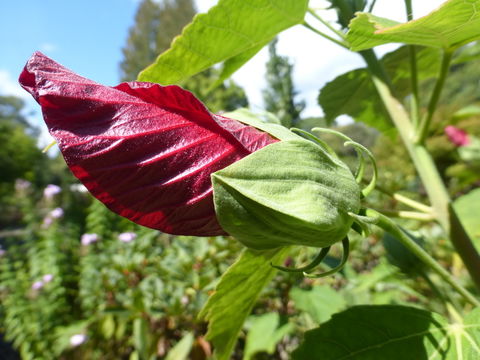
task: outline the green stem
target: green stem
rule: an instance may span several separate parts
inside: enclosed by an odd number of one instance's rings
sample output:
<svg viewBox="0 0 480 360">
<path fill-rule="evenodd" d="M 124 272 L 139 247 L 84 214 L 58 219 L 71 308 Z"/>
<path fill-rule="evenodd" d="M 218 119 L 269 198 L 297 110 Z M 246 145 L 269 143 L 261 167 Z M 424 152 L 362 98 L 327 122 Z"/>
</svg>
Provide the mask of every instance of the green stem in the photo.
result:
<svg viewBox="0 0 480 360">
<path fill-rule="evenodd" d="M 313 9 L 309 8 L 308 11 L 310 14 L 318 20 L 329 29 L 336 34 L 342 39 L 345 40 L 345 34 L 339 30 L 335 28 L 327 21 L 326 21 L 316 13 Z"/>
<path fill-rule="evenodd" d="M 439 299 L 445 308 L 447 306 L 445 305 L 451 301 L 450 297 L 442 292 L 430 277 L 428 274 L 428 272 L 423 269 L 420 269 L 419 272 L 420 276 L 423 277 L 426 282 L 430 288 L 433 292 L 435 297 Z"/>
<path fill-rule="evenodd" d="M 387 86 L 390 93 L 393 93 L 394 91 L 392 83 L 382 64 L 379 62 L 373 49 L 367 49 L 369 50 L 359 51 L 359 55 L 364 59 L 373 78 L 378 78 Z M 408 116 L 407 118 L 409 123 Z"/>
<path fill-rule="evenodd" d="M 348 45 L 344 42 L 336 39 L 318 30 L 312 26 L 310 25 L 305 21 L 301 24 L 310 30 L 323 37 L 343 47 L 344 48 L 349 50 L 349 49 Z"/>
<path fill-rule="evenodd" d="M 418 126 L 419 114 L 419 99 L 418 78 L 418 74 L 416 54 L 416 47 L 410 44 L 409 49 L 410 75 L 412 96 L 411 99 L 411 116 L 413 124 L 415 128 Z M 405 0 L 406 11 L 407 15 L 407 20 L 409 21 L 413 20 L 413 13 L 412 4 L 411 0 Z"/>
<path fill-rule="evenodd" d="M 405 0 L 406 11 L 407 15 L 407 21 L 409 21 L 413 20 L 413 16 L 412 1 L 410 0 Z"/>
<path fill-rule="evenodd" d="M 412 94 L 410 106 L 411 106 L 411 114 L 412 120 L 414 127 L 417 127 L 418 125 L 420 113 L 420 107 L 418 83 L 418 76 L 416 56 L 416 50 L 415 46 L 411 45 L 409 47 L 410 73 L 411 73 L 411 88 Z"/>
<path fill-rule="evenodd" d="M 468 235 L 459 220 L 457 215 L 452 207 L 450 198 L 431 156 L 423 144 L 414 144 L 412 140 L 414 134 L 414 130 L 406 112 L 404 108 L 391 94 L 387 86 L 384 82 L 377 77 L 373 76 L 372 79 L 382 100 L 402 139 L 413 161 L 419 175 L 423 182 L 434 211 L 434 214 L 437 220 L 449 236 L 455 248 L 462 260 L 476 285 L 480 290 L 480 257 Z"/>
<path fill-rule="evenodd" d="M 396 193 L 394 193 L 392 197 L 399 202 L 411 207 L 424 213 L 430 215 L 434 212 L 433 211 L 432 207 L 428 206 L 409 198 L 403 195 Z"/>
<path fill-rule="evenodd" d="M 397 193 L 393 193 L 389 191 L 378 185 L 376 185 L 375 190 L 377 190 L 394 199 L 401 203 L 402 203 L 412 208 L 420 211 L 427 214 L 431 214 L 434 212 L 433 211 L 432 207 L 426 205 L 410 198 L 401 194 Z"/>
<path fill-rule="evenodd" d="M 423 144 L 428 134 L 429 128 L 440 97 L 441 92 L 443 88 L 449 70 L 451 59 L 452 59 L 453 51 L 449 50 L 445 50 L 443 54 L 441 67 L 440 72 L 438 77 L 433 91 L 428 105 L 427 112 L 420 122 L 417 133 L 415 139 L 415 143 L 419 144 Z"/>
<path fill-rule="evenodd" d="M 446 282 L 449 284 L 470 303 L 476 307 L 480 307 L 480 301 L 473 296 L 469 291 L 459 284 L 457 280 L 434 260 L 426 251 L 402 231 L 395 222 L 375 210 L 367 209 L 366 214 L 367 216 L 376 217 L 378 218 L 377 226 L 390 233 L 398 239 L 406 247 L 422 261 L 441 277 Z"/>
<path fill-rule="evenodd" d="M 399 210 L 390 210 L 384 209 L 386 210 L 377 210 L 380 212 L 385 215 L 393 217 L 416 220 L 421 221 L 432 221 L 435 219 L 433 215 L 434 214 L 428 214 L 420 212 L 407 211 Z"/>
</svg>

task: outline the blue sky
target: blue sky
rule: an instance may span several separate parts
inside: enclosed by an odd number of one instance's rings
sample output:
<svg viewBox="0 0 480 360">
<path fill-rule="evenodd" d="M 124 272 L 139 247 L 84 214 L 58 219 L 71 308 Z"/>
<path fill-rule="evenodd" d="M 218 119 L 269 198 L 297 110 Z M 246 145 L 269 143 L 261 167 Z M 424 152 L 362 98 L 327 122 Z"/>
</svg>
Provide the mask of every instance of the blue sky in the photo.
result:
<svg viewBox="0 0 480 360">
<path fill-rule="evenodd" d="M 2 0 L 0 4 L 0 71 L 5 71 L 16 78 L 20 73 L 25 63 L 34 51 L 39 50 L 78 73 L 110 86 L 118 82 L 119 74 L 119 63 L 122 57 L 121 51 L 128 33 L 128 29 L 133 23 L 137 2 L 132 0 L 85 0 L 81 1 L 67 0 Z"/>
</svg>

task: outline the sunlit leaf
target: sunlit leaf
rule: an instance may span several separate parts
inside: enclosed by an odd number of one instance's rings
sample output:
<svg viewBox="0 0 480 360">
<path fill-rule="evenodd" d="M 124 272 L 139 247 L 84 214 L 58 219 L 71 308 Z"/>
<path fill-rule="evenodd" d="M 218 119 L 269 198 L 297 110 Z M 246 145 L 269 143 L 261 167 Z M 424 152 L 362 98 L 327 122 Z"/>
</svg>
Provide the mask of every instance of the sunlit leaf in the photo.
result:
<svg viewBox="0 0 480 360">
<path fill-rule="evenodd" d="M 287 334 L 293 330 L 293 324 L 289 323 L 280 326 L 280 316 L 276 313 L 269 313 L 252 317 L 248 319 L 249 324 L 248 331 L 246 338 L 243 360 L 248 360 L 255 359 L 255 354 L 261 352 L 265 352 L 269 354 L 273 354 L 275 350 L 275 347 L 280 340 Z"/>
<path fill-rule="evenodd" d="M 281 264 L 288 252 L 288 247 L 267 251 L 255 251 L 246 249 L 239 258 L 227 271 L 222 277 L 214 293 L 209 299 L 199 316 L 209 322 L 206 338 L 213 343 L 217 360 L 225 360 L 230 359 L 230 355 L 236 342 L 238 334 L 262 290 L 271 279 L 277 271 L 270 264 Z"/>
<path fill-rule="evenodd" d="M 269 42 L 280 32 L 303 21 L 307 8 L 308 0 L 277 0 L 273 2 L 269 0 L 220 0 L 218 4 L 210 9 L 207 14 L 200 14 L 196 16 L 191 24 L 184 28 L 182 34 L 173 41 L 171 48 L 159 56 L 155 62 L 140 73 L 139 80 L 144 81 L 156 82 L 164 85 L 177 84 L 187 79 L 191 76 L 217 63 L 227 61 L 224 77 L 230 75 L 252 57 L 261 47 Z"/>
<path fill-rule="evenodd" d="M 452 323 L 438 314 L 410 307 L 382 305 L 380 306 L 357 306 L 340 313 L 333 315 L 332 319 L 318 328 L 305 333 L 304 341 L 291 357 L 295 360 L 338 360 L 342 359 L 363 360 L 403 360 L 407 359 L 424 360 L 474 360 L 480 358 L 480 309 L 476 309 L 466 316 L 463 320 L 459 319 Z"/>
<path fill-rule="evenodd" d="M 339 116 L 344 114 L 375 128 L 383 133 L 394 128 L 372 82 L 367 69 L 363 68 L 350 71 L 339 76 L 327 84 L 321 89 L 318 100 L 324 111 L 326 120 L 331 123 Z M 408 59 L 409 49 L 405 46 L 385 55 L 381 60 L 395 90 L 395 95 L 402 99 L 411 92 L 410 69 Z M 424 48 L 417 51 L 417 60 L 418 78 L 420 82 L 424 81 L 436 75 L 440 64 L 440 53 L 438 49 Z"/>
<path fill-rule="evenodd" d="M 464 195 L 455 200 L 453 205 L 456 212 L 467 232 L 474 242 L 478 250 L 480 251 L 480 223 L 479 219 L 480 213 L 480 189 L 475 189 Z"/>
<path fill-rule="evenodd" d="M 345 308 L 346 302 L 343 296 L 328 286 L 314 286 L 311 290 L 307 290 L 295 287 L 291 290 L 289 296 L 293 301 L 296 308 L 309 314 L 314 321 L 319 324 L 328 320 L 331 316 L 333 314 Z"/>
<path fill-rule="evenodd" d="M 391 20 L 375 16 L 368 13 L 358 13 L 351 23 L 347 38 L 353 51 L 363 50 L 387 43 L 400 43 L 420 45 L 447 49 L 459 47 L 467 43 L 480 39 L 480 0 L 448 0 L 442 6 L 423 17 L 402 24 Z"/>
</svg>

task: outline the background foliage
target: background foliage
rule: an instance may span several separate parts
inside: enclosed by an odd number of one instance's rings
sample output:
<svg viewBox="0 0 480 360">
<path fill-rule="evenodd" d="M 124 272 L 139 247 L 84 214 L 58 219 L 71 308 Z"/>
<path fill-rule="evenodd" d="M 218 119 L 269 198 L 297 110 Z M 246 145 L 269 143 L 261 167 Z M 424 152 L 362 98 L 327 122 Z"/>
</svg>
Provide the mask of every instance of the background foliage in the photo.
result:
<svg viewBox="0 0 480 360">
<path fill-rule="evenodd" d="M 262 259 L 230 238 L 202 238 L 176 237 L 142 228 L 110 212 L 87 193 L 69 173 L 60 157 L 43 155 L 35 145 L 38 132 L 24 119 L 22 102 L 18 98 L 0 97 L 0 304 L 0 330 L 23 359 L 210 359 L 215 349 L 218 359 L 312 359 L 315 353 L 325 359 L 349 356 L 353 358 L 396 359 L 408 347 L 412 358 L 425 359 L 443 351 L 447 359 L 456 359 L 479 335 L 478 308 L 462 318 L 462 312 L 470 310 L 469 305 L 390 234 L 374 230 L 367 238 L 352 234 L 351 259 L 340 273 L 324 279 L 307 279 L 301 275 L 275 272 L 269 262 L 293 266 L 305 263 L 314 255 L 310 248 L 295 248 L 264 254 Z M 372 149 L 381 170 L 378 190 L 368 200 L 368 205 L 393 215 L 408 208 L 391 195 L 396 192 L 422 202 L 426 199 L 425 190 L 377 95 L 366 68 L 354 70 L 336 78 L 319 91 L 319 101 L 326 118 L 304 118 L 292 77 L 294 69 L 289 59 L 276 53 L 274 38 L 278 32 L 302 21 L 306 1 L 281 1 L 290 17 L 277 13 L 266 24 L 261 36 L 251 35 L 255 40 L 221 52 L 222 68 L 208 68 L 202 61 L 192 62 L 190 74 L 198 74 L 181 80 L 183 86 L 197 94 L 212 111 L 231 111 L 249 104 L 242 89 L 226 78 L 269 42 L 270 58 L 266 70 L 265 109 L 272 114 L 261 114 L 265 120 L 308 129 L 327 124 Z M 478 218 L 480 167 L 478 160 L 464 158 L 443 132 L 448 123 L 480 138 L 479 84 L 480 52 L 477 42 L 457 50 L 425 144 L 432 154 L 467 229 L 480 249 Z M 157 58 L 196 13 L 191 0 L 163 1 L 142 0 L 125 46 L 121 71 L 123 80 L 134 80 L 142 69 L 156 61 L 141 77 L 145 77 L 177 54 L 173 51 Z M 453 273 L 459 283 L 473 289 L 473 285 L 442 229 L 435 223 L 402 218 L 399 223 L 410 230 L 408 234 Z M 397 91 L 396 96 L 408 105 L 413 94 L 409 80 L 408 47 L 401 47 L 380 59 Z M 431 93 L 440 64 L 440 50 L 417 46 L 419 85 L 421 93 Z M 345 31 L 354 12 L 367 9 L 371 2 L 332 0 L 330 5 L 338 11 L 338 22 Z M 325 134 L 324 138 L 347 164 L 353 165 L 356 154 L 337 138 Z M 222 14 L 231 7 L 260 21 L 271 9 L 253 14 L 233 1 L 223 1 L 227 6 L 216 10 Z M 339 262 L 341 251 L 335 247 L 324 263 L 332 268 Z M 334 120 L 341 114 L 349 114 L 355 122 L 339 127 Z M 182 36 L 192 36 L 193 30 L 204 17 L 197 17 Z M 341 339 L 341 348 L 326 340 L 333 338 Z M 58 186 L 56 195 L 48 192 L 50 183 Z M 420 103 L 422 111 L 429 105 L 425 96 Z M 475 353 L 469 349 L 465 358 L 474 359 Z M 357 20 L 365 27 L 364 15 Z M 241 299 L 242 307 L 231 306 Z M 226 32 L 217 35 L 225 40 Z M 392 325 L 404 323 L 401 329 Z"/>
</svg>

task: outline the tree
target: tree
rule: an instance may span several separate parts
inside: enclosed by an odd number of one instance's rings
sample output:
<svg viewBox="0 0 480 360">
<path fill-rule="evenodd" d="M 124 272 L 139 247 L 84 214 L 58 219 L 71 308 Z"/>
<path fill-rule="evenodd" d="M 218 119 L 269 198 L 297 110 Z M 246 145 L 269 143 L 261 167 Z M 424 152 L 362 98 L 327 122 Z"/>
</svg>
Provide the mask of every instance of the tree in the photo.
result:
<svg viewBox="0 0 480 360">
<path fill-rule="evenodd" d="M 135 80 L 139 72 L 155 60 L 158 55 L 169 48 L 169 46 L 174 37 L 180 34 L 184 26 L 188 24 L 196 13 L 193 0 L 165 0 L 161 3 L 153 0 L 143 0 L 139 6 L 135 18 L 135 22 L 129 32 L 126 45 L 122 50 L 125 59 L 120 63 L 122 81 L 130 81 Z"/>
<path fill-rule="evenodd" d="M 267 88 L 263 92 L 263 96 L 266 110 L 275 114 L 280 119 L 282 124 L 287 127 L 294 125 L 299 121 L 301 113 L 305 106 L 305 102 L 296 102 L 295 99 L 297 92 L 294 87 L 292 76 L 293 67 L 288 58 L 277 54 L 276 50 L 277 38 L 270 43 L 269 48 L 270 58 L 267 64 L 267 72 L 266 76 L 267 84 Z"/>
<path fill-rule="evenodd" d="M 126 46 L 123 50 L 124 58 L 120 65 L 122 73 L 121 77 L 122 81 L 130 81 L 135 80 L 139 72 L 153 62 L 158 55 L 168 49 L 173 38 L 181 33 L 183 27 L 191 21 L 196 11 L 192 0 L 166 0 L 161 3 L 153 0 L 143 0 L 139 6 L 135 19 L 135 24 L 130 30 Z M 237 108 L 248 106 L 248 100 L 243 90 L 231 80 L 223 83 L 216 87 L 212 88 L 218 77 L 218 69 L 208 69 L 180 85 L 192 92 L 207 105 L 212 112 L 231 111 Z"/>
<path fill-rule="evenodd" d="M 32 179 L 33 175 L 33 171 L 41 157 L 41 153 L 36 144 L 36 139 L 29 134 L 35 134 L 35 130 L 30 126 L 25 118 L 22 114 L 24 103 L 20 98 L 9 96 L 0 96 L 0 142 L 2 145 L 0 148 L 0 183 L 10 183 L 20 177 Z"/>
<path fill-rule="evenodd" d="M 209 110 L 213 112 L 232 111 L 239 108 L 248 106 L 248 101 L 244 90 L 231 79 L 213 88 L 212 87 L 216 80 L 217 80 L 219 71 L 214 68 L 210 68 L 191 78 L 181 85 L 186 89 L 192 92 L 205 103 Z"/>
</svg>

